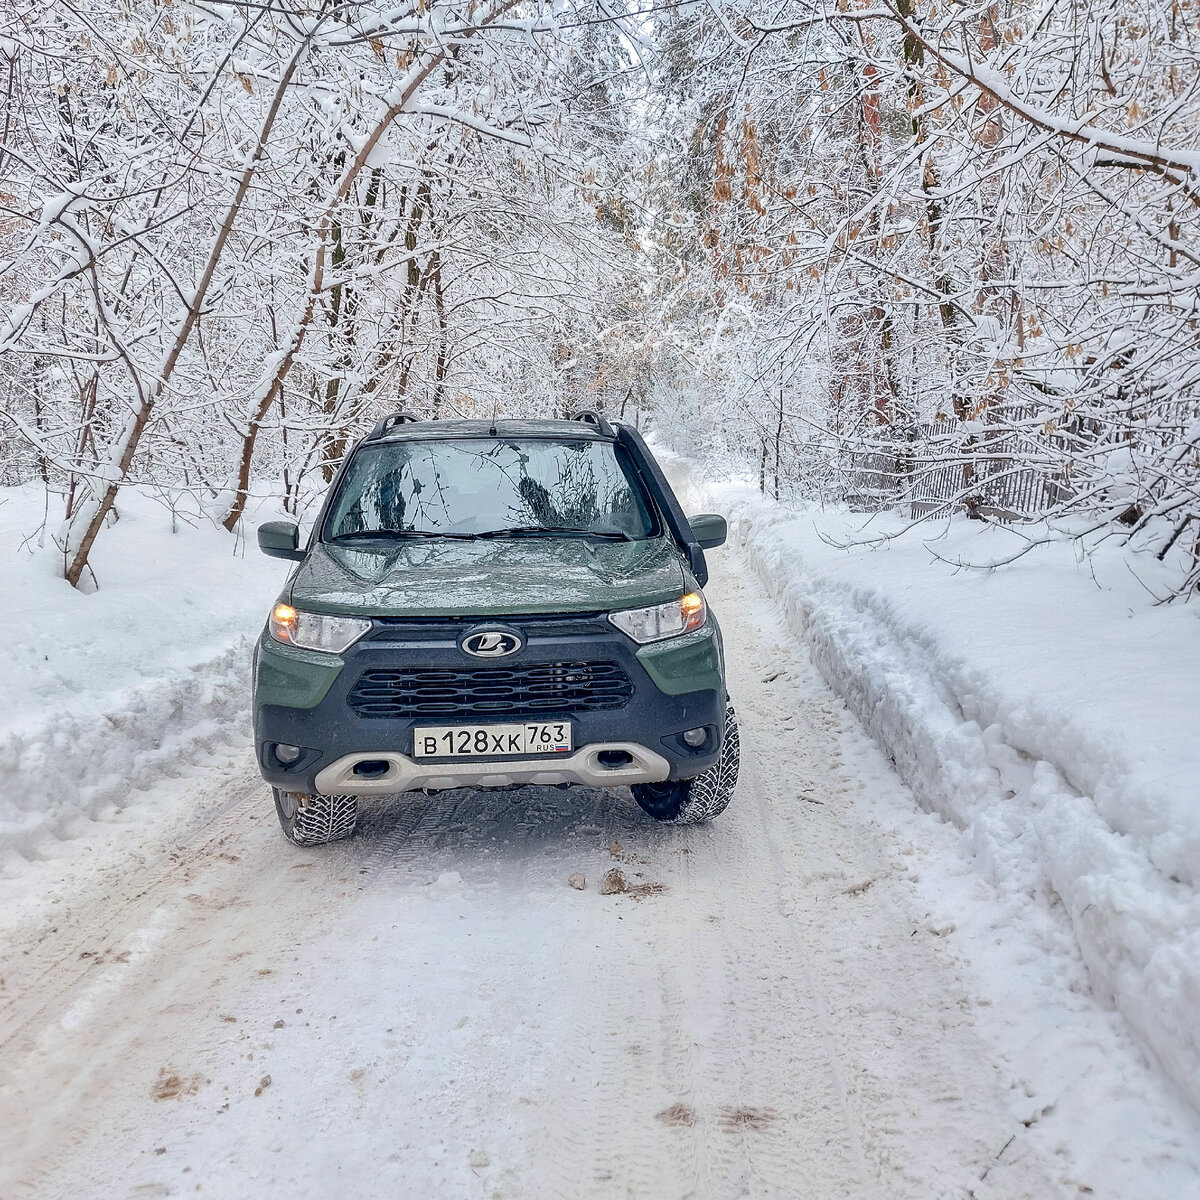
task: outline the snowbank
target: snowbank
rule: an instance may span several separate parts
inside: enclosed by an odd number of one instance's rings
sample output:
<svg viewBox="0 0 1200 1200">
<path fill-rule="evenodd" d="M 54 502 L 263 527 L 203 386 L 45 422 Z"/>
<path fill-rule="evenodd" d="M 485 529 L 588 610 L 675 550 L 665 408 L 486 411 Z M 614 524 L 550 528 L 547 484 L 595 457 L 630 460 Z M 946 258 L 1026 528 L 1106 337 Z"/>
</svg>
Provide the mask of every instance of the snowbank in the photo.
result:
<svg viewBox="0 0 1200 1200">
<path fill-rule="evenodd" d="M 26 539 L 40 527 L 55 530 L 60 514 L 45 511 L 45 498 L 39 487 L 0 489 L 0 624 L 6 648 L 0 669 L 0 875 L 21 875 L 28 861 L 57 854 L 56 842 L 81 836 L 94 820 L 111 821 L 135 791 L 208 756 L 216 745 L 244 735 L 250 720 L 250 646 L 286 574 L 286 566 L 245 547 L 199 514 L 175 516 L 148 496 L 122 492 L 119 522 L 102 534 L 93 557 L 99 590 L 85 596 L 61 580 L 61 561 L 46 533 L 44 549 Z"/>
<path fill-rule="evenodd" d="M 1012 532 L 965 521 L 908 535 L 877 550 L 844 543 L 900 529 L 899 519 L 838 512 L 789 510 L 763 499 L 751 485 L 701 485 L 691 504 L 714 506 L 729 515 L 732 535 L 825 675 L 892 758 L 922 803 L 957 824 L 980 868 L 1000 890 L 1031 895 L 1048 885 L 1062 900 L 1097 989 L 1111 1000 L 1193 1105 L 1200 1109 L 1200 613 L 1192 609 L 1156 607 L 1115 550 L 1080 565 L 1069 546 L 1052 545 L 994 573 L 956 570 L 940 560 L 991 561 L 1012 550 Z"/>
</svg>

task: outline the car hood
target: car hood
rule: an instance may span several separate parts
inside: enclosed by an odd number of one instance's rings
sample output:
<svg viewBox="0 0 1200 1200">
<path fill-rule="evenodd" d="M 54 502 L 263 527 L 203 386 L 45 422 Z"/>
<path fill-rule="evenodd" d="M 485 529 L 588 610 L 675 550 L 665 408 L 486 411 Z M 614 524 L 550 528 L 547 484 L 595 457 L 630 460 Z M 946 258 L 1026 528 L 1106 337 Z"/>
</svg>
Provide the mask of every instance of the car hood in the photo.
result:
<svg viewBox="0 0 1200 1200">
<path fill-rule="evenodd" d="M 500 615 L 539 612 L 606 611 L 650 605 L 676 598 L 693 586 L 672 543 L 663 538 L 634 542 L 617 542 L 548 537 L 473 541 L 424 539 L 349 546 L 316 543 L 293 577 L 286 599 L 300 609 L 349 615 L 394 616 Z"/>
</svg>

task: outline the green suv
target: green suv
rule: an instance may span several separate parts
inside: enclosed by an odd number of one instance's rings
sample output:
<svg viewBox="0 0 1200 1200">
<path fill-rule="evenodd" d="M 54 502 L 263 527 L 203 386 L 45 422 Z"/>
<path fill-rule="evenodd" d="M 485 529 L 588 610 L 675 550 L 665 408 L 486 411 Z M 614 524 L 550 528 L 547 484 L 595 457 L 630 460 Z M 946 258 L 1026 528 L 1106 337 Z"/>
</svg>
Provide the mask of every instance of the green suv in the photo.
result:
<svg viewBox="0 0 1200 1200">
<path fill-rule="evenodd" d="M 728 806 L 738 773 L 738 733 L 726 689 L 720 631 L 701 590 L 707 579 L 704 550 L 724 544 L 727 524 L 719 515 L 687 517 L 638 431 L 587 412 L 572 420 L 422 421 L 402 412 L 385 418 L 346 455 L 304 549 L 295 524 L 273 521 L 260 527 L 257 540 L 265 554 L 298 562 L 257 644 L 254 666 L 254 739 L 260 770 L 272 787 L 282 830 L 297 844 L 325 843 L 352 833 L 360 797 L 413 790 L 534 785 L 628 786 L 643 809 L 657 820 L 693 823 L 710 819 Z"/>
</svg>

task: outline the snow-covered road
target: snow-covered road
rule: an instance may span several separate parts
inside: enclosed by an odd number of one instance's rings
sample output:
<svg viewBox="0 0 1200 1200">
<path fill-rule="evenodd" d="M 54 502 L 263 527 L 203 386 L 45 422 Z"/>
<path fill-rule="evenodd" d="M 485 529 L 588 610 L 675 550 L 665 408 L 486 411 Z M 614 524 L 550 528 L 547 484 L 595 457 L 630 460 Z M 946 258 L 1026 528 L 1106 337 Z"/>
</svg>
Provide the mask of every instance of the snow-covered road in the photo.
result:
<svg viewBox="0 0 1200 1200">
<path fill-rule="evenodd" d="M 1021 1022 L 1028 999 L 989 966 L 986 886 L 955 859 L 955 831 L 918 810 L 881 755 L 820 679 L 742 565 L 730 555 L 708 589 L 725 628 L 732 687 L 742 720 L 743 774 L 735 804 L 710 828 L 662 828 L 645 819 L 627 795 L 546 790 L 401 797 L 368 809 L 352 842 L 310 852 L 290 846 L 278 831 L 268 795 L 243 756 L 158 786 L 195 797 L 195 825 L 144 842 L 135 861 L 107 850 L 79 862 L 48 903 L 11 932 L 0 969 L 0 1197 L 23 1198 L 207 1195 L 220 1197 L 791 1198 L 842 1200 L 1098 1196 L 1131 1200 L 1199 1195 L 1194 1130 L 1146 1069 L 1143 1089 L 1130 1099 L 1134 1051 L 1096 1083 L 1123 1083 L 1045 1136 L 1056 1107 L 1032 1076 L 1036 1037 L 1021 1055 L 1003 1033 Z M 1080 983 L 1057 1016 L 1120 1033 Z M 971 939 L 929 904 L 929 876 L 948 879 Z M 601 876 L 618 867 L 634 891 L 602 897 Z"/>
</svg>

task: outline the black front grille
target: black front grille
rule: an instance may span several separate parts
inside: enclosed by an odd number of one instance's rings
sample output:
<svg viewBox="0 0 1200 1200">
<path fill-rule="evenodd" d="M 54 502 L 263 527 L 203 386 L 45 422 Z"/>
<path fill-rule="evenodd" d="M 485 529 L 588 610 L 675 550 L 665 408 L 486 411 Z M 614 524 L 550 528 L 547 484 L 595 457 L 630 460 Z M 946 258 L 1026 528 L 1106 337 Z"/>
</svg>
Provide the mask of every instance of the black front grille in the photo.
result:
<svg viewBox="0 0 1200 1200">
<path fill-rule="evenodd" d="M 613 662 L 578 662 L 455 669 L 398 668 L 365 670 L 348 696 L 348 705 L 361 717 L 395 719 L 444 716 L 488 716 L 609 710 L 624 707 L 634 689 L 622 666 Z"/>
</svg>

